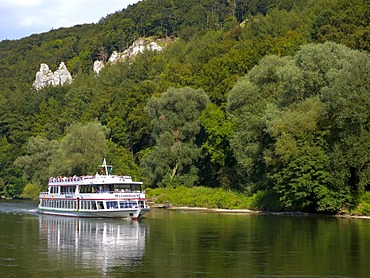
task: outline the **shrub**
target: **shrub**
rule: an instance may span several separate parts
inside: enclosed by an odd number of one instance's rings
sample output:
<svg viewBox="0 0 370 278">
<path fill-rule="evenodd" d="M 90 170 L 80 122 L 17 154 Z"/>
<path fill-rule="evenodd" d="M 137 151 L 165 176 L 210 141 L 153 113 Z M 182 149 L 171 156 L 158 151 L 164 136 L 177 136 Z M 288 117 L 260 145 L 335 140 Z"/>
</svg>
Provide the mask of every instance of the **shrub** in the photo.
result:
<svg viewBox="0 0 370 278">
<path fill-rule="evenodd" d="M 360 198 L 359 203 L 354 209 L 350 210 L 350 214 L 357 215 L 361 215 L 370 216 L 370 192 L 365 192 Z"/>
<path fill-rule="evenodd" d="M 37 199 L 40 191 L 39 187 L 37 185 L 30 183 L 28 183 L 24 188 L 21 195 L 21 198 L 28 199 Z"/>
<path fill-rule="evenodd" d="M 209 208 L 236 209 L 246 209 L 250 208 L 251 200 L 243 194 L 233 191 L 227 190 L 220 188 L 214 189 L 201 186 L 195 187 L 190 187 L 178 186 L 180 187 L 173 188 L 173 187 L 149 189 L 146 190 L 147 197 L 151 199 L 158 204 L 163 204 L 170 203 L 174 206 L 200 207 Z"/>
</svg>

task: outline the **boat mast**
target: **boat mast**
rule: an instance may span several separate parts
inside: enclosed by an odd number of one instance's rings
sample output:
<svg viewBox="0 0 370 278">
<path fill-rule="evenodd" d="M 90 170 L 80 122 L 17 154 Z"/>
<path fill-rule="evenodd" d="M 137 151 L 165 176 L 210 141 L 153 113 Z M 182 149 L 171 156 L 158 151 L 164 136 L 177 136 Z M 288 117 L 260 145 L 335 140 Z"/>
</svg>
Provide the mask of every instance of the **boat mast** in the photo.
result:
<svg viewBox="0 0 370 278">
<path fill-rule="evenodd" d="M 106 160 L 104 157 L 103 164 L 99 166 L 103 168 L 104 168 L 105 172 L 105 173 L 108 177 L 109 173 L 108 168 L 111 170 L 113 166 L 111 165 L 107 165 Z"/>
</svg>

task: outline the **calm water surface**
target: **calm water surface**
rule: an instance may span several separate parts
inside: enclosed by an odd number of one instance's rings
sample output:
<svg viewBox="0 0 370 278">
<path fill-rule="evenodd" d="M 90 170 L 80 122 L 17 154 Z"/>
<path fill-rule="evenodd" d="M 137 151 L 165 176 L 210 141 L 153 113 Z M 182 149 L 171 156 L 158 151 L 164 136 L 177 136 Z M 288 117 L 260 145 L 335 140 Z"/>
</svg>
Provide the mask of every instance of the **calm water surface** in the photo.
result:
<svg viewBox="0 0 370 278">
<path fill-rule="evenodd" d="M 370 220 L 352 219 L 341 219 L 325 217 L 220 214 L 154 209 L 140 221 L 101 219 L 80 219 L 38 215 L 35 210 L 37 204 L 33 202 L 10 201 L 0 200 L 0 277 L 365 277 L 370 277 Z"/>
</svg>

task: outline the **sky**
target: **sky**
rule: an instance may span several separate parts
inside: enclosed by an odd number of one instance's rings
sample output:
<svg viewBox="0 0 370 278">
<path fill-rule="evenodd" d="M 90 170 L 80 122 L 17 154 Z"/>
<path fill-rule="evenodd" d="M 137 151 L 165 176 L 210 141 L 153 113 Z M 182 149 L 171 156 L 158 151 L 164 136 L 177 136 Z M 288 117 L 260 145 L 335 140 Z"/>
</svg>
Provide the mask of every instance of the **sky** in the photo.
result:
<svg viewBox="0 0 370 278">
<path fill-rule="evenodd" d="M 140 0 L 0 0 L 0 41 L 7 39 L 12 40 L 27 37 L 33 34 L 37 34 L 47 32 L 53 29 L 57 29 L 61 27 L 71 27 L 78 24 L 91 23 L 96 23 L 102 18 L 109 14 L 125 9 L 128 5 L 137 3 Z"/>
</svg>

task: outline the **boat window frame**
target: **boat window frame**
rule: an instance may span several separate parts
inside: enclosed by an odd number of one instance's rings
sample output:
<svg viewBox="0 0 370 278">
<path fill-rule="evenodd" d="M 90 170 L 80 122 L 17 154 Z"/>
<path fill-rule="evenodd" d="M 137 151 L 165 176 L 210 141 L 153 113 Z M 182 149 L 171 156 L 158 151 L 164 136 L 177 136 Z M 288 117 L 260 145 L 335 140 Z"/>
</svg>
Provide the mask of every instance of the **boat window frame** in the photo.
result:
<svg viewBox="0 0 370 278">
<path fill-rule="evenodd" d="M 105 201 L 106 209 L 118 209 L 119 207 L 118 201 L 116 200 L 108 200 L 110 201 Z"/>
<path fill-rule="evenodd" d="M 96 201 L 97 206 L 97 210 L 104 210 L 105 208 L 104 202 L 102 201 Z"/>
</svg>

